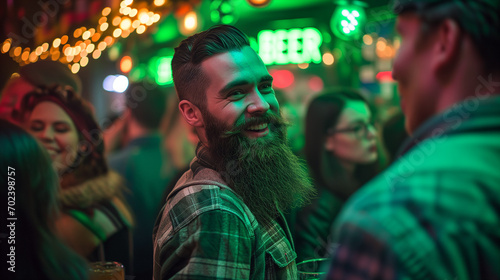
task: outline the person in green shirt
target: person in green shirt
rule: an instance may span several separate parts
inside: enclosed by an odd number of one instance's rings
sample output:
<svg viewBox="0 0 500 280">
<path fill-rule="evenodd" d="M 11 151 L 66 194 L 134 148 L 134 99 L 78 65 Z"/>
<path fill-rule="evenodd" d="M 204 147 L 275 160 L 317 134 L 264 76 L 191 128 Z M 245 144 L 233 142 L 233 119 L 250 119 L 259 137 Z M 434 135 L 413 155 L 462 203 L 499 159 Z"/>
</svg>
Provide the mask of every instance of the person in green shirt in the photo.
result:
<svg viewBox="0 0 500 280">
<path fill-rule="evenodd" d="M 406 117 L 405 127 L 411 136 L 399 152 L 400 157 L 384 172 L 367 184 L 348 201 L 335 226 L 335 239 L 340 245 L 334 252 L 326 279 L 500 279 L 500 51 L 500 0 L 399 0 L 393 10 L 398 14 L 396 28 L 402 39 L 401 46 L 394 62 L 393 77 L 398 83 L 402 109 Z"/>
<path fill-rule="evenodd" d="M 125 146 L 108 157 L 110 167 L 124 178 L 128 190 L 125 194 L 125 199 L 132 210 L 136 221 L 133 231 L 133 246 L 134 258 L 133 271 L 129 274 L 135 276 L 139 279 L 151 279 L 153 254 L 152 233 L 158 211 L 163 205 L 161 198 L 177 172 L 174 166 L 169 152 L 163 148 L 163 138 L 160 132 L 160 126 L 167 107 L 167 91 L 146 80 L 130 85 L 125 93 L 126 99 L 126 108 L 123 118 L 118 121 L 124 121 L 124 138 L 128 140 Z"/>
</svg>

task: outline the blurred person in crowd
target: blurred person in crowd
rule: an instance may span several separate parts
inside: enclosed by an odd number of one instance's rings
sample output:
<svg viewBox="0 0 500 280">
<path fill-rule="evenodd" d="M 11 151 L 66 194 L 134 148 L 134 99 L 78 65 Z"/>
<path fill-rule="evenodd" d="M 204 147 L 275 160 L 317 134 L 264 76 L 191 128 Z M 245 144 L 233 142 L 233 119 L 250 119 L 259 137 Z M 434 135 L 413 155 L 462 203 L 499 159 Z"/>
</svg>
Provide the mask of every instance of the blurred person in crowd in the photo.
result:
<svg viewBox="0 0 500 280">
<path fill-rule="evenodd" d="M 19 74 L 10 78 L 0 94 L 0 119 L 6 119 L 14 123 L 19 124 L 22 117 L 19 113 L 21 101 L 24 95 L 37 87 L 54 85 L 67 86 L 71 87 L 75 92 L 80 93 L 81 89 L 81 82 L 78 76 L 72 73 L 66 65 L 57 61 L 47 60 L 39 60 L 39 61 L 20 67 Z"/>
<path fill-rule="evenodd" d="M 159 131 L 159 127 L 165 113 L 167 105 L 167 93 L 164 89 L 149 83 L 136 83 L 129 86 L 126 92 L 126 112 L 129 116 L 125 125 L 126 137 L 129 141 L 123 149 L 109 156 L 109 166 L 123 176 L 130 192 L 126 193 L 126 198 L 134 213 L 136 222 L 134 230 L 134 275 L 139 279 L 152 279 L 153 256 L 152 233 L 157 214 L 164 202 L 160 200 L 165 189 L 177 172 L 169 155 L 163 147 L 163 138 Z"/>
<path fill-rule="evenodd" d="M 169 95 L 169 97 L 166 114 L 160 129 L 165 136 L 164 147 L 170 152 L 173 161 L 178 170 L 185 171 L 189 169 L 189 165 L 195 154 L 196 146 L 199 141 L 195 129 L 186 122 L 178 108 L 178 98 L 176 94 Z M 174 93 L 175 89 L 173 89 Z"/>
<path fill-rule="evenodd" d="M 249 45 L 248 38 L 239 30 L 229 25 L 220 25 L 187 38 L 176 48 L 172 63 L 174 83 L 180 101 L 179 108 L 187 122 L 196 129 L 200 142 L 190 168 L 178 182 L 168 197 L 157 221 L 154 234 L 154 279 L 296 279 L 295 253 L 289 229 L 281 213 L 294 204 L 299 203 L 312 191 L 308 177 L 286 143 L 286 126 L 279 112 L 279 106 L 272 88 L 272 79 L 261 59 Z"/>
<path fill-rule="evenodd" d="M 336 241 L 341 244 L 335 252 L 327 279 L 500 279 L 500 273 L 500 122 L 500 17 L 500 0 L 400 0 L 395 2 L 394 11 L 398 14 L 396 27 L 403 41 L 394 62 L 393 77 L 398 83 L 402 109 L 406 117 L 406 128 L 411 137 L 403 146 L 399 157 L 388 169 L 366 185 L 352 197 L 338 219 L 335 231 Z"/>
<path fill-rule="evenodd" d="M 168 152 L 175 167 L 179 170 L 187 169 L 195 153 L 195 150 L 198 140 L 193 128 L 186 123 L 177 107 L 178 102 L 176 94 L 170 88 L 165 88 L 167 95 L 167 105 L 164 116 L 160 123 L 159 131 L 164 139 L 164 147 Z M 130 118 L 130 110 L 125 110 L 121 115 L 109 117 L 110 125 L 104 128 L 103 136 L 105 144 L 105 154 L 110 155 L 124 148 L 130 140 L 127 131 Z M 158 85 L 151 84 L 146 87 L 154 87 Z M 168 93 L 172 91 L 172 94 Z"/>
<path fill-rule="evenodd" d="M 177 152 L 172 155 L 172 159 L 178 171 L 171 180 L 169 185 L 164 190 L 161 201 L 162 201 L 162 207 L 166 199 L 177 183 L 177 182 L 190 168 L 190 161 L 187 162 L 187 157 L 191 155 L 191 161 L 194 155 L 199 140 L 194 127 L 193 127 L 186 123 L 179 110 L 175 107 L 175 111 L 179 113 L 179 119 L 175 120 L 173 124 L 174 127 L 168 130 L 165 135 L 166 138 L 165 145 L 168 151 L 173 151 L 177 150 Z M 178 103 L 176 98 L 176 104 Z"/>
<path fill-rule="evenodd" d="M 404 114 L 400 111 L 399 111 L 393 115 L 383 124 L 382 131 L 382 138 L 385 150 L 386 150 L 389 162 L 395 161 L 399 150 L 401 146 L 408 137 L 405 127 L 405 118 Z"/>
<path fill-rule="evenodd" d="M 6 279 L 42 279 L 47 280 L 88 279 L 86 262 L 59 239 L 55 233 L 55 223 L 59 214 L 59 203 L 57 199 L 58 189 L 58 182 L 57 175 L 52 167 L 50 158 L 47 153 L 33 137 L 21 128 L 4 120 L 0 120 L 0 145 L 2 149 L 2 154 L 0 158 L 1 180 L 5 186 L 1 187 L 3 200 L 9 204 L 2 208 L 2 221 L 6 221 L 6 227 L 2 227 L 2 233 L 15 238 L 2 239 L 2 247 L 8 250 L 2 250 L 3 258 L 2 273 Z"/>
<path fill-rule="evenodd" d="M 297 213 L 295 232 L 296 249 L 299 260 L 323 257 L 327 256 L 334 245 L 331 241 L 330 231 L 334 221 L 345 202 L 360 186 L 376 175 L 378 165 L 377 132 L 373 122 L 373 116 L 367 102 L 357 91 L 349 89 L 327 90 L 313 99 L 308 108 L 306 118 L 306 141 L 304 153 L 319 196 Z"/>
<path fill-rule="evenodd" d="M 103 128 L 104 153 L 106 157 L 123 149 L 128 143 L 129 139 L 127 139 L 127 125 L 130 120 L 130 111 L 126 110 L 122 114 L 118 115 L 113 115 L 108 118 L 108 126 Z"/>
<path fill-rule="evenodd" d="M 299 114 L 299 110 L 292 103 L 283 90 L 274 89 L 275 95 L 277 100 L 280 107 L 280 113 L 283 118 L 288 124 L 286 133 L 287 137 L 287 143 L 290 148 L 294 154 L 301 158 L 302 154 L 301 153 L 305 142 L 303 130 L 303 120 Z M 288 225 L 291 230 L 292 237 L 295 241 L 294 231 L 297 212 L 298 208 L 293 208 L 283 213 L 283 214 Z"/>
<path fill-rule="evenodd" d="M 132 219 L 130 210 L 126 204 L 122 193 L 125 188 L 125 184 L 122 177 L 109 169 L 103 154 L 104 147 L 102 139 L 102 133 L 88 105 L 83 99 L 70 89 L 54 86 L 47 88 L 39 88 L 25 95 L 21 105 L 21 115 L 27 117 L 23 122 L 27 131 L 37 138 L 47 150 L 59 175 L 60 187 L 58 198 L 62 206 L 62 215 L 55 221 L 57 233 L 70 247 L 90 261 L 108 260 L 121 262 L 125 266 L 126 272 L 130 271 L 131 249 L 131 235 Z"/>
<path fill-rule="evenodd" d="M 292 150 L 296 155 L 300 155 L 305 143 L 304 135 L 303 122 L 302 117 L 299 113 L 299 111 L 288 99 L 283 91 L 279 90 L 275 90 L 276 99 L 280 105 L 280 110 L 284 119 L 290 124 L 287 128 L 287 136 L 288 144 Z"/>
</svg>

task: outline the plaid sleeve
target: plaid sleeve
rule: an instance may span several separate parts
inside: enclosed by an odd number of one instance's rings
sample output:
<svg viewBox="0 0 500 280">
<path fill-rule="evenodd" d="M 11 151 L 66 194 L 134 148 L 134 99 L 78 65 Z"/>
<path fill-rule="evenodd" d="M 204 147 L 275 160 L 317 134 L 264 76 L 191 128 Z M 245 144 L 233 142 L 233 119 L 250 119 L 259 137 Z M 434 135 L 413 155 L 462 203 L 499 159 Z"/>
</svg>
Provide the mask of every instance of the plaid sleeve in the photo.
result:
<svg viewBox="0 0 500 280">
<path fill-rule="evenodd" d="M 252 260 L 252 238 L 243 221 L 236 215 L 228 211 L 219 210 L 204 212 L 174 234 L 172 238 L 163 245 L 160 253 L 161 265 L 161 279 L 188 279 L 192 280 L 205 279 L 249 279 Z"/>
<path fill-rule="evenodd" d="M 329 270 L 325 279 L 330 280 L 359 280 L 363 279 L 378 280 L 382 280 L 402 279 L 397 270 L 396 258 L 390 249 L 384 244 L 362 229 L 351 224 L 343 224 L 340 228 L 339 235 L 337 240 L 339 245 L 334 252 L 331 259 Z"/>
</svg>

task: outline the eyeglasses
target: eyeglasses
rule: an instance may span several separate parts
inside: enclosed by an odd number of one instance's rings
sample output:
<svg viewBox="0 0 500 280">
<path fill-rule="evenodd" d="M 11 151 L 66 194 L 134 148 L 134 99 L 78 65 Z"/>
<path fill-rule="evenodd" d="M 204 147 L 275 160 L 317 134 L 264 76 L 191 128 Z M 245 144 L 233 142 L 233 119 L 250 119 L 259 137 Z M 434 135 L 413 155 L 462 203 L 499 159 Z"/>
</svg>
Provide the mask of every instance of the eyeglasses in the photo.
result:
<svg viewBox="0 0 500 280">
<path fill-rule="evenodd" d="M 365 123 L 367 122 L 362 122 L 354 125 L 354 126 L 341 129 L 335 129 L 331 128 L 327 130 L 327 135 L 332 135 L 338 133 L 353 133 L 358 139 L 367 138 L 368 136 L 369 129 L 373 129 L 376 130 L 375 124 L 373 122 Z"/>
</svg>

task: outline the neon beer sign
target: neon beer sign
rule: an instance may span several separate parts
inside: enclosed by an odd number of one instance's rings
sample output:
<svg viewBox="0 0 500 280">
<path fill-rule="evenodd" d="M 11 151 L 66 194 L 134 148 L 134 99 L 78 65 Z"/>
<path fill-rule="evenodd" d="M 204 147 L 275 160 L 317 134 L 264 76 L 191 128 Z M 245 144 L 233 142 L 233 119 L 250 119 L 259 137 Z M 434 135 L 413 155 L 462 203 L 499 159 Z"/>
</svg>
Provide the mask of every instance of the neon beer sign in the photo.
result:
<svg viewBox="0 0 500 280">
<path fill-rule="evenodd" d="M 323 41 L 320 31 L 315 28 L 295 28 L 293 29 L 263 30 L 258 33 L 258 52 L 263 61 L 266 65 L 275 64 L 288 64 L 311 63 L 321 63 L 322 59 L 320 48 Z"/>
</svg>

